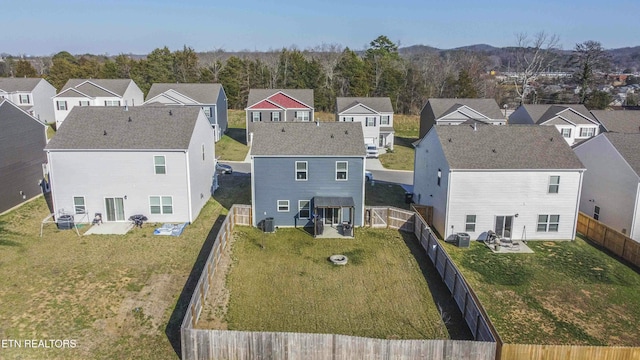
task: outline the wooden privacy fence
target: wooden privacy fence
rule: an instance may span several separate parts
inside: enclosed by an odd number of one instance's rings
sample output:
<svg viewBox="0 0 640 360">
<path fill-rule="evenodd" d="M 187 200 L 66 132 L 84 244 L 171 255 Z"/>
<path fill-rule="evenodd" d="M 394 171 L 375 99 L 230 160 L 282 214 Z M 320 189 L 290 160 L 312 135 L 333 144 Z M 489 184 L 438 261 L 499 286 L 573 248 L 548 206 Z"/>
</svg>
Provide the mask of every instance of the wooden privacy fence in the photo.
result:
<svg viewBox="0 0 640 360">
<path fill-rule="evenodd" d="M 592 346 L 564 345 L 540 345 L 518 344 L 503 344 L 501 351 L 501 360 L 588 360 L 595 359 L 618 360 L 636 360 L 640 359 L 640 348 L 635 347 L 614 347 Z"/>
<path fill-rule="evenodd" d="M 413 232 L 415 220 L 415 212 L 393 207 L 365 207 L 365 225 L 374 228 L 387 228 L 396 229 L 407 232 Z"/>
<path fill-rule="evenodd" d="M 477 297 L 460 272 L 429 227 L 424 219 L 419 215 L 415 217 L 416 225 L 414 231 L 416 237 L 435 266 L 438 272 L 451 293 L 474 337 L 477 341 L 496 342 L 498 350 L 502 344 L 501 340 L 484 309 L 481 305 Z"/>
<path fill-rule="evenodd" d="M 640 269 L 640 243 L 594 219 L 581 212 L 578 214 L 577 232 L 585 236 L 591 241 L 605 248 L 621 258 L 633 264 Z"/>
<path fill-rule="evenodd" d="M 212 284 L 214 274 L 217 269 L 217 264 L 231 236 L 235 225 L 251 225 L 251 206 L 247 205 L 233 205 L 223 223 L 215 239 L 214 244 L 210 253 L 186 311 L 181 327 L 182 359 L 195 359 L 193 349 L 196 344 L 193 343 L 191 334 L 197 322 L 204 304 L 208 292 Z"/>
<path fill-rule="evenodd" d="M 315 359 L 431 359 L 438 360 L 452 359 L 491 360 L 495 359 L 495 344 L 486 342 L 443 340 L 398 340 L 376 339 L 342 335 L 276 332 L 254 332 L 215 330 L 191 330 L 190 335 L 195 348 L 193 353 L 187 358 L 183 349 L 183 359 L 275 359 L 300 360 Z"/>
</svg>

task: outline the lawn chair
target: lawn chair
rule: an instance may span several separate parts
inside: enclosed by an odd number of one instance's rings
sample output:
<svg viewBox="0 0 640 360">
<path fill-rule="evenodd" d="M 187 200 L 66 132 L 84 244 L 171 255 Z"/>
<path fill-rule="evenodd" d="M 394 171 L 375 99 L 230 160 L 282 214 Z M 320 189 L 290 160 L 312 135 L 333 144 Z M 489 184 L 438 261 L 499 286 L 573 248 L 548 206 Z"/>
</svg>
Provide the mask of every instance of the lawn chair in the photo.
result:
<svg viewBox="0 0 640 360">
<path fill-rule="evenodd" d="M 100 213 L 95 213 L 94 219 L 92 221 L 92 225 L 99 225 L 103 223 L 102 216 L 102 214 Z"/>
</svg>

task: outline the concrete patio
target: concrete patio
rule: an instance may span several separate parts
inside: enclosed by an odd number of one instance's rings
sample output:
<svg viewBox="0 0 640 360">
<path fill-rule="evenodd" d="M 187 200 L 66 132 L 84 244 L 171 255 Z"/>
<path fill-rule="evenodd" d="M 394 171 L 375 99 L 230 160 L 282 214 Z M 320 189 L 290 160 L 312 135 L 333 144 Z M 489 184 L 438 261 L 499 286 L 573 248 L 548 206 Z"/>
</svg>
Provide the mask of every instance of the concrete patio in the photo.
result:
<svg viewBox="0 0 640 360">
<path fill-rule="evenodd" d="M 96 235 L 94 234 L 103 235 L 113 234 L 118 235 L 123 235 L 133 228 L 133 222 L 104 222 L 104 223 L 92 225 L 90 229 L 86 231 L 83 235 Z"/>
</svg>

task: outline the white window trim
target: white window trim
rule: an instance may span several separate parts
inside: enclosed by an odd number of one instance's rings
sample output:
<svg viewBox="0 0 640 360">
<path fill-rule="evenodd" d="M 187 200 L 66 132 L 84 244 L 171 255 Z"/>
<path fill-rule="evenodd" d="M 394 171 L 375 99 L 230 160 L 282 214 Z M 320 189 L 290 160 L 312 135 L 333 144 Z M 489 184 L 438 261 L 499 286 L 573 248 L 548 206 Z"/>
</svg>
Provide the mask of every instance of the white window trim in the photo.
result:
<svg viewBox="0 0 640 360">
<path fill-rule="evenodd" d="M 167 167 L 166 156 L 162 155 L 155 155 L 153 156 L 154 174 L 159 175 L 166 175 L 167 173 Z M 160 157 L 164 159 L 164 164 L 162 165 L 164 168 L 164 173 L 160 173 L 157 171 L 157 167 L 159 166 L 161 166 L 156 164 L 156 158 L 160 158 Z"/>
<path fill-rule="evenodd" d="M 306 122 L 310 121 L 310 111 L 295 111 L 295 118 L 300 121 Z M 305 116 L 303 117 L 299 115 L 304 114 Z"/>
<path fill-rule="evenodd" d="M 271 121 L 278 122 L 282 121 L 281 120 L 280 112 L 278 111 L 275 111 L 271 112 Z M 276 115 L 278 116 L 274 116 L 275 115 Z M 277 117 L 277 119 L 275 118 Z"/>
<path fill-rule="evenodd" d="M 335 166 L 335 180 L 338 181 L 348 181 L 348 161 L 336 161 Z M 340 170 L 338 169 L 338 165 L 339 163 L 343 163 L 347 166 L 346 167 L 344 170 Z M 338 176 L 339 171 L 340 172 L 345 172 L 345 177 L 344 179 L 340 179 Z"/>
<path fill-rule="evenodd" d="M 105 107 L 115 107 L 120 106 L 121 103 L 120 100 L 105 100 Z"/>
<path fill-rule="evenodd" d="M 73 200 L 72 198 L 74 209 L 74 214 L 87 214 L 86 204 L 86 200 L 85 196 L 73 196 Z M 81 198 L 82 200 L 83 206 L 82 204 L 83 210 L 82 212 L 78 212 L 78 206 L 75 202 L 76 198 Z"/>
<path fill-rule="evenodd" d="M 57 110 L 62 111 L 66 111 L 68 110 L 67 101 L 61 100 L 57 100 L 56 103 Z M 62 105 L 64 106 L 61 106 Z"/>
<path fill-rule="evenodd" d="M 477 215 L 473 214 L 467 214 L 469 215 L 465 215 L 465 232 L 475 232 L 476 225 L 477 221 Z M 468 216 L 474 216 L 474 220 L 473 222 L 469 222 L 468 220 Z M 467 229 L 469 225 L 473 225 L 473 230 L 469 230 Z"/>
<path fill-rule="evenodd" d="M 438 169 L 437 174 L 437 186 L 441 186 L 442 172 L 442 170 L 440 169 Z"/>
<path fill-rule="evenodd" d="M 261 120 L 261 113 L 257 111 L 252 111 L 251 114 L 251 122 L 260 122 Z"/>
<path fill-rule="evenodd" d="M 595 136 L 595 128 L 591 127 L 581 127 L 579 133 L 580 138 L 589 137 Z M 585 133 L 587 134 L 583 134 L 583 132 Z"/>
<path fill-rule="evenodd" d="M 559 214 L 538 214 L 537 221 L 536 232 L 559 232 L 560 216 Z M 552 216 L 556 216 L 558 217 L 558 221 L 556 222 L 552 222 L 551 219 Z M 540 216 L 546 216 L 546 221 L 544 222 L 540 222 Z M 557 225 L 557 226 L 556 230 L 550 230 L 550 225 Z M 541 225 L 544 224 L 545 228 L 544 230 L 540 230 L 540 225 Z"/>
<path fill-rule="evenodd" d="M 309 177 L 308 170 L 308 162 L 306 161 L 296 161 L 294 165 L 294 169 L 295 173 L 294 176 L 296 181 L 308 181 Z M 298 179 L 298 172 L 303 172 L 303 170 L 298 170 L 298 164 L 300 163 L 304 163 L 305 165 L 305 171 L 304 169 L 305 174 L 305 178 L 303 179 Z"/>
<path fill-rule="evenodd" d="M 289 212 L 290 210 L 290 204 L 289 200 L 277 200 L 277 212 Z M 282 210 L 279 208 L 286 206 L 286 210 Z M 286 205 L 283 204 L 281 207 L 281 202 L 287 202 L 286 203 Z"/>
<path fill-rule="evenodd" d="M 565 138 L 570 138 L 571 136 L 571 130 L 573 129 L 569 128 L 562 128 L 561 131 L 561 135 Z M 568 131 L 568 133 L 565 137 L 565 131 Z"/>
<path fill-rule="evenodd" d="M 390 123 L 390 116 L 388 115 L 382 115 L 380 119 L 380 125 L 389 125 Z M 385 119 L 386 117 L 386 121 L 385 123 Z"/>
<path fill-rule="evenodd" d="M 169 195 L 150 195 L 149 198 L 149 210 L 150 214 L 155 215 L 161 215 L 174 214 L 173 200 L 173 196 Z M 160 211 L 159 213 L 155 213 L 152 211 L 152 207 L 151 200 L 153 198 L 158 198 Z M 171 212 L 165 212 L 164 210 L 163 199 L 167 199 L 165 198 L 169 198 L 171 202 Z"/>
<path fill-rule="evenodd" d="M 299 219 L 309 219 L 311 216 L 311 200 L 298 200 L 298 209 Z M 307 205 L 307 210 L 309 215 L 306 217 L 304 217 L 300 215 L 303 208 L 301 205 L 302 202 L 307 202 L 308 206 Z"/>
<path fill-rule="evenodd" d="M 557 194 L 559 193 L 560 181 L 560 176 L 558 175 L 551 175 L 549 176 L 548 189 L 548 193 L 551 194 Z M 558 180 L 557 183 L 552 183 L 552 178 L 555 178 L 553 177 L 557 177 Z M 552 186 L 554 186 L 556 187 L 556 191 L 554 192 L 551 191 Z"/>
<path fill-rule="evenodd" d="M 376 117 L 365 117 L 365 126 L 368 127 L 375 127 L 376 125 Z M 369 124 L 369 120 L 372 120 L 372 124 L 370 126 Z"/>
<path fill-rule="evenodd" d="M 30 104 L 30 98 L 29 94 L 19 94 L 19 103 L 22 104 Z M 23 100 L 23 96 L 26 97 L 26 102 L 24 101 Z"/>
<path fill-rule="evenodd" d="M 79 100 L 79 105 L 77 106 L 90 106 L 90 101 L 86 100 Z"/>
</svg>

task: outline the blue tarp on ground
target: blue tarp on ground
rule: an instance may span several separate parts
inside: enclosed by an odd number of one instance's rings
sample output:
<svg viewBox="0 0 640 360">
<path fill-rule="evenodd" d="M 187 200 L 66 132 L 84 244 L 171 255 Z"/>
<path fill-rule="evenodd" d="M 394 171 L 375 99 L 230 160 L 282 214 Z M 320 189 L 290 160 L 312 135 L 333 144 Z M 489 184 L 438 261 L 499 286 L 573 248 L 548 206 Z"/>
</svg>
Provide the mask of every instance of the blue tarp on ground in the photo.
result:
<svg viewBox="0 0 640 360">
<path fill-rule="evenodd" d="M 154 231 L 154 235 L 163 235 L 178 236 L 181 234 L 188 223 L 175 224 L 165 223 L 160 228 L 156 228 Z"/>
</svg>

